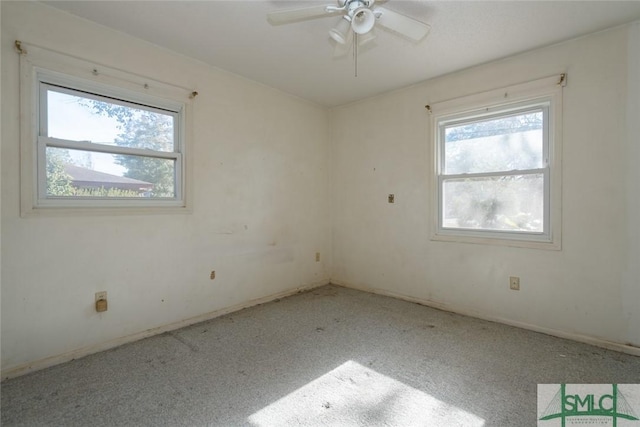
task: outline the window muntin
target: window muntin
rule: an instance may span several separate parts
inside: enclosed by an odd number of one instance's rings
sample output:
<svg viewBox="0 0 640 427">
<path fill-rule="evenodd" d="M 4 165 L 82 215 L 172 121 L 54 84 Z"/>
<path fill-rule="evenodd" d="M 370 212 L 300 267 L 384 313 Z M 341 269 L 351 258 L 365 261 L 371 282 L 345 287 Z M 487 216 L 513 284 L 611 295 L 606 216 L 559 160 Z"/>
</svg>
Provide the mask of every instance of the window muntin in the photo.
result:
<svg viewBox="0 0 640 427">
<path fill-rule="evenodd" d="M 120 90 L 114 91 L 118 96 L 110 96 L 108 88 L 86 88 L 80 83 L 66 81 L 61 85 L 46 75 L 38 75 L 39 97 L 37 176 L 38 187 L 38 206 L 95 206 L 167 205 L 174 206 L 182 204 L 182 144 L 180 130 L 183 110 L 176 104 L 149 103 L 147 98 L 141 102 L 136 94 Z"/>
<path fill-rule="evenodd" d="M 437 119 L 437 141 L 439 153 L 438 168 L 438 233 L 444 234 L 540 241 L 550 241 L 550 220 L 549 115 L 550 100 L 505 107 L 497 107 Z"/>
</svg>

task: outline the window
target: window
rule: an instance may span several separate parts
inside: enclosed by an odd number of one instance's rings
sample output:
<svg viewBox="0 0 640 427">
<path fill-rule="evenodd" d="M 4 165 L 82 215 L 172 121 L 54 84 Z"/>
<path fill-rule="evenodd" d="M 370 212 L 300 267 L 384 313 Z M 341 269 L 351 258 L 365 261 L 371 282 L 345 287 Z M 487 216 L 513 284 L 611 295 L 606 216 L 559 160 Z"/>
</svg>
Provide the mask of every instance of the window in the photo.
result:
<svg viewBox="0 0 640 427">
<path fill-rule="evenodd" d="M 530 90 L 526 91 L 528 96 L 517 96 L 517 90 L 500 91 L 500 103 L 495 98 L 495 94 L 484 94 L 467 99 L 460 99 L 444 113 L 434 112 L 433 126 L 435 151 L 436 217 L 434 239 L 476 243 L 497 243 L 524 246 L 559 248 L 559 205 L 559 158 L 559 96 L 553 87 L 551 93 L 532 97 Z"/>
<path fill-rule="evenodd" d="M 181 157 L 179 131 L 180 109 L 165 109 L 143 104 L 135 104 L 122 99 L 109 98 L 99 94 L 82 91 L 50 83 L 46 75 L 40 75 L 39 86 L 38 187 L 38 197 L 40 204 L 69 199 L 137 199 L 166 200 L 174 201 L 179 198 Z"/>
<path fill-rule="evenodd" d="M 21 88 L 23 104 L 27 109 L 22 117 L 31 117 L 31 121 L 23 124 L 23 171 L 22 175 L 23 213 L 74 209 L 78 210 L 106 208 L 120 210 L 147 208 L 160 209 L 186 208 L 185 185 L 185 116 L 187 102 L 177 99 L 158 83 L 142 83 L 138 77 L 114 70 L 90 68 L 93 72 L 87 73 L 87 64 L 77 64 L 82 61 L 31 47 L 21 60 L 22 74 Z"/>
</svg>

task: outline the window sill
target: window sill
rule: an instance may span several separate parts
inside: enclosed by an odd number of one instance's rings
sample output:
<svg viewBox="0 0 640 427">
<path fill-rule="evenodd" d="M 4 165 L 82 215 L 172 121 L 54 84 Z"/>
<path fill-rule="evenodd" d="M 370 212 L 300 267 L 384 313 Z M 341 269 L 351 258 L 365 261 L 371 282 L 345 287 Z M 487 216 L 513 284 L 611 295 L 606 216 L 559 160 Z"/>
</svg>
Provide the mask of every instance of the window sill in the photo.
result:
<svg viewBox="0 0 640 427">
<path fill-rule="evenodd" d="M 487 237 L 471 236 L 456 234 L 434 234 L 430 237 L 432 241 L 487 245 L 513 247 L 548 250 L 561 250 L 561 243 L 558 238 L 551 241 L 526 240 L 494 237 Z"/>
<path fill-rule="evenodd" d="M 189 207 L 181 206 L 168 206 L 160 207 L 156 206 L 122 207 L 33 207 L 29 209 L 23 209 L 21 213 L 22 218 L 46 217 L 67 216 L 116 216 L 139 215 L 164 215 L 191 214 L 193 210 Z"/>
</svg>

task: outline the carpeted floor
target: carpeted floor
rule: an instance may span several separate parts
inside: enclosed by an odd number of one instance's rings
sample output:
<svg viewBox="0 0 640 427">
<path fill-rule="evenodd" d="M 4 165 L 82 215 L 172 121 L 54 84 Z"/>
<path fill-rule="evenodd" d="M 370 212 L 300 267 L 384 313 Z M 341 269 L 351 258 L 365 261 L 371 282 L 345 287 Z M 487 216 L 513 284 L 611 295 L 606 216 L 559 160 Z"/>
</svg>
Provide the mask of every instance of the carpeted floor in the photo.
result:
<svg viewBox="0 0 640 427">
<path fill-rule="evenodd" d="M 640 383 L 640 358 L 499 324 L 465 317 L 390 298 L 330 285 L 242 311 L 3 382 L 1 386 L 1 421 L 3 426 L 206 426 L 290 426 L 294 425 L 371 426 L 427 425 L 432 426 L 536 426 L 538 383 Z"/>
</svg>

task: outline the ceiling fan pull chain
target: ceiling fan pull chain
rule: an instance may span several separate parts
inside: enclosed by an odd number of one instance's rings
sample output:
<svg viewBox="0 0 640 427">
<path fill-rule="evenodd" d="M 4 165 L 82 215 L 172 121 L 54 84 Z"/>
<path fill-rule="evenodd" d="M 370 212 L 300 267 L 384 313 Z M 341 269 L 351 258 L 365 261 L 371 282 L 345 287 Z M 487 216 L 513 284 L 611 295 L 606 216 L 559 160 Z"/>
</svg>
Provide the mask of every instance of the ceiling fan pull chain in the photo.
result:
<svg viewBox="0 0 640 427">
<path fill-rule="evenodd" d="M 358 69 L 358 34 L 354 33 L 353 41 L 354 45 L 354 56 L 355 70 L 354 77 L 358 78 L 357 77 Z"/>
</svg>

